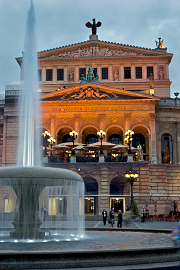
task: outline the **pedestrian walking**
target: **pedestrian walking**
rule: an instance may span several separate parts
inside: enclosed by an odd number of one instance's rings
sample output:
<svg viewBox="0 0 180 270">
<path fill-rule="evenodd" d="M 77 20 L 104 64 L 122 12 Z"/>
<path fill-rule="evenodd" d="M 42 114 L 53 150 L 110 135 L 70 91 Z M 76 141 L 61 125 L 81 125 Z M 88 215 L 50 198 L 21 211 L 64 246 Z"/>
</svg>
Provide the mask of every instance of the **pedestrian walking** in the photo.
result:
<svg viewBox="0 0 180 270">
<path fill-rule="evenodd" d="M 114 211 L 113 207 L 112 207 L 109 213 L 109 219 L 111 219 L 110 228 L 113 228 L 113 224 L 115 224 L 115 220 Z"/>
<path fill-rule="evenodd" d="M 117 227 L 120 228 L 118 227 L 122 228 L 122 217 L 123 219 L 121 210 L 117 211 L 119 212 L 118 215 L 118 220 Z"/>
<path fill-rule="evenodd" d="M 144 206 L 141 210 L 141 222 L 143 222 L 144 224 L 145 218 L 145 211 Z"/>
<path fill-rule="evenodd" d="M 104 225 L 106 225 L 107 217 L 107 212 L 104 208 L 102 212 L 103 221 Z"/>
</svg>

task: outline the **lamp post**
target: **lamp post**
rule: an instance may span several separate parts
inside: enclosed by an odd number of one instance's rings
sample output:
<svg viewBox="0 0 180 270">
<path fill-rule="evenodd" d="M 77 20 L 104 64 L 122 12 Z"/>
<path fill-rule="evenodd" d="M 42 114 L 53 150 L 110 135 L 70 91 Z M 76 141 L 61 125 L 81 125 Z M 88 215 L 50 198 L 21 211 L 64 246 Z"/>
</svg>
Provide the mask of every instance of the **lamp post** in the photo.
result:
<svg viewBox="0 0 180 270">
<path fill-rule="evenodd" d="M 126 136 L 124 140 L 125 140 L 126 144 L 129 146 L 128 153 L 129 154 L 131 154 L 131 143 L 133 139 L 132 136 L 134 135 L 134 131 L 129 130 L 125 132 L 125 136 Z"/>
<path fill-rule="evenodd" d="M 47 140 L 49 139 L 50 135 L 50 134 L 47 130 L 42 133 L 42 134 L 44 137 L 46 141 L 45 145 L 45 149 L 44 154 L 46 157 L 47 153 Z"/>
<path fill-rule="evenodd" d="M 133 184 L 136 180 L 137 182 L 138 175 L 137 171 L 133 170 L 132 167 L 131 167 L 129 171 L 126 171 L 125 176 L 128 182 L 130 182 L 131 186 L 131 205 L 132 207 L 133 200 L 134 196 L 133 198 Z"/>
<path fill-rule="evenodd" d="M 70 132 L 69 135 L 71 136 L 73 143 L 73 148 L 74 148 L 74 142 L 77 137 L 78 134 L 79 133 L 74 130 Z M 73 149 L 72 151 L 72 155 L 75 155 L 75 150 Z"/>
<path fill-rule="evenodd" d="M 103 131 L 103 130 L 99 130 L 101 131 L 97 132 L 97 134 L 99 137 L 101 141 L 100 155 L 103 155 L 103 149 L 102 142 L 105 136 L 106 136 L 106 132 Z"/>
<path fill-rule="evenodd" d="M 52 136 L 48 139 L 47 140 L 50 144 L 51 148 L 51 150 L 53 145 L 56 141 Z M 52 150 L 51 152 L 51 157 L 52 155 Z"/>
</svg>

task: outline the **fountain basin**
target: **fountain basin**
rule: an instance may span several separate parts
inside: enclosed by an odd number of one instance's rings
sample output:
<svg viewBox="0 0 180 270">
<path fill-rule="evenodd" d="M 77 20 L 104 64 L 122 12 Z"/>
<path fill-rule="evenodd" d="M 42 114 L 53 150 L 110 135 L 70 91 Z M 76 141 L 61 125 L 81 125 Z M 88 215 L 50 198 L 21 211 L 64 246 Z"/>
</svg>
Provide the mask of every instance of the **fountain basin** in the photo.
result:
<svg viewBox="0 0 180 270">
<path fill-rule="evenodd" d="M 8 199 L 14 219 L 12 222 L 14 226 L 14 230 L 10 234 L 10 238 L 21 239 L 41 239 L 45 237 L 45 232 L 40 227 L 44 219 L 38 214 L 41 213 L 41 209 L 47 209 L 48 215 L 54 219 L 58 216 L 59 224 L 56 225 L 60 228 L 62 221 L 65 225 L 67 235 L 69 233 L 78 237 L 80 235 L 84 235 L 84 183 L 82 178 L 77 173 L 64 169 L 37 167 L 5 167 L 0 169 L 0 181 L 1 191 L 3 191 L 4 187 L 11 187 L 10 191 L 8 195 Z M 57 229 L 57 234 L 62 235 L 61 229 Z M 1 205 L 3 205 L 3 196 L 1 196 Z"/>
</svg>

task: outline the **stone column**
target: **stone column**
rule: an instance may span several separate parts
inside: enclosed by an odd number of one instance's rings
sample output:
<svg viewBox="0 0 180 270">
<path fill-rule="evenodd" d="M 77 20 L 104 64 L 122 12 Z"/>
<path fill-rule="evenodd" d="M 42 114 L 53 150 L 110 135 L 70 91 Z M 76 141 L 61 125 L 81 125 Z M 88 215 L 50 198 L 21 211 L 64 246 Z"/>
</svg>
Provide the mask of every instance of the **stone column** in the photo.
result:
<svg viewBox="0 0 180 270">
<path fill-rule="evenodd" d="M 6 114 L 4 117 L 3 132 L 3 139 L 2 154 L 2 165 L 3 167 L 6 166 L 6 141 L 7 127 L 7 121 L 8 117 Z"/>
<path fill-rule="evenodd" d="M 158 80 L 159 79 L 158 76 L 158 67 L 156 63 L 154 66 L 154 80 Z"/>
<path fill-rule="evenodd" d="M 165 69 L 165 80 L 169 80 L 169 66 L 170 65 L 166 64 Z"/>
<path fill-rule="evenodd" d="M 68 70 L 67 66 L 64 66 L 64 82 L 67 82 L 68 80 Z"/>
<path fill-rule="evenodd" d="M 42 67 L 42 83 L 46 82 L 46 71 L 45 67 Z"/>
<path fill-rule="evenodd" d="M 147 80 L 147 68 L 145 64 L 143 64 L 142 69 L 142 78 L 143 80 Z"/>
<path fill-rule="evenodd" d="M 151 150 L 151 160 L 150 160 L 152 164 L 156 164 L 157 162 L 156 147 L 156 133 L 155 118 L 155 113 L 150 113 L 149 116 L 150 114 L 151 124 L 151 144 L 150 142 Z"/>
<path fill-rule="evenodd" d="M 113 74 L 112 65 L 109 65 L 108 72 L 108 77 L 110 81 L 113 81 Z"/>
<path fill-rule="evenodd" d="M 75 126 L 74 127 L 76 132 L 78 132 L 78 135 L 76 139 L 76 142 L 81 143 L 82 143 L 82 137 L 80 133 L 80 121 L 81 115 L 79 114 L 74 114 L 74 120 Z"/>
<path fill-rule="evenodd" d="M 57 67 L 55 65 L 53 68 L 53 82 L 57 82 Z"/>
<path fill-rule="evenodd" d="M 77 82 L 75 83 L 79 82 L 79 67 L 77 66 L 75 66 L 74 75 L 74 82 Z"/>
<path fill-rule="evenodd" d="M 56 117 L 57 116 L 51 115 L 50 115 L 51 119 L 50 122 L 51 122 L 50 126 L 51 124 L 51 129 L 50 133 L 52 137 L 56 139 L 55 127 Z"/>
<path fill-rule="evenodd" d="M 120 81 L 123 81 L 124 79 L 124 66 L 122 65 L 120 65 Z"/>
<path fill-rule="evenodd" d="M 177 131 L 176 135 L 177 133 L 177 149 L 176 147 L 177 157 L 177 163 L 180 164 L 180 150 L 179 152 L 180 146 L 180 122 L 177 122 L 177 127 L 176 125 Z M 173 149 L 174 150 L 175 152 L 175 149 Z"/>
<path fill-rule="evenodd" d="M 135 66 L 136 65 L 132 64 L 131 69 L 131 79 L 133 80 L 137 79 L 135 77 Z"/>
<path fill-rule="evenodd" d="M 97 73 L 99 77 L 99 79 L 101 82 L 102 78 L 101 65 L 97 65 Z"/>
<path fill-rule="evenodd" d="M 130 129 L 130 123 L 131 117 L 131 113 L 124 113 L 125 121 L 125 132 Z"/>
</svg>

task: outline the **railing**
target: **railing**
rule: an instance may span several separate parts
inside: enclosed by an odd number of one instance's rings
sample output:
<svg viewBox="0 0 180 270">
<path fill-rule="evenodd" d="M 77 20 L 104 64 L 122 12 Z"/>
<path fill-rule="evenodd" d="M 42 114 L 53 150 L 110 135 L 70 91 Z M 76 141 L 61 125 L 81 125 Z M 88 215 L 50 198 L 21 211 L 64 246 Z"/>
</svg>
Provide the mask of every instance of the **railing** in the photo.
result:
<svg viewBox="0 0 180 270">
<path fill-rule="evenodd" d="M 99 156 L 93 157 L 82 157 L 76 156 L 76 163 L 81 163 L 98 162 L 99 160 Z M 70 157 L 49 157 L 48 159 L 48 163 L 70 163 Z M 104 158 L 104 162 L 127 162 L 127 156 L 123 157 L 117 157 L 105 156 Z"/>
</svg>

